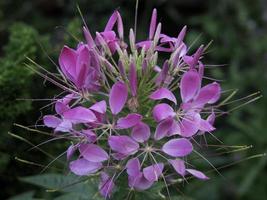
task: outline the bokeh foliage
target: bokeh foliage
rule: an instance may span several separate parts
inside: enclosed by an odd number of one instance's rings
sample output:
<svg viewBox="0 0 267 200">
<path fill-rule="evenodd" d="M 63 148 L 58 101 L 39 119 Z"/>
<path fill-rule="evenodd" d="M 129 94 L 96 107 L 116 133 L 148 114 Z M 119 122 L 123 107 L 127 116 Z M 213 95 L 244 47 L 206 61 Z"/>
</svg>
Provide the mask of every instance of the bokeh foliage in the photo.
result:
<svg viewBox="0 0 267 200">
<path fill-rule="evenodd" d="M 224 89 L 239 89 L 237 99 L 260 90 L 263 96 L 258 102 L 243 107 L 230 114 L 219 119 L 217 136 L 226 144 L 233 145 L 254 145 L 251 150 L 225 156 L 214 162 L 223 163 L 229 163 L 260 153 L 267 152 L 267 119 L 267 72 L 266 68 L 267 60 L 267 5 L 265 0 L 221 0 L 217 1 L 189 0 L 158 0 L 150 1 L 140 0 L 138 33 L 140 38 L 146 34 L 150 12 L 153 7 L 158 7 L 160 19 L 163 24 L 163 30 L 169 34 L 176 35 L 182 26 L 186 24 L 189 28 L 189 34 L 186 39 L 191 42 L 201 34 L 198 43 L 208 43 L 210 39 L 214 41 L 207 56 L 206 63 L 213 64 L 227 64 L 226 66 L 212 67 L 206 73 L 223 80 Z M 39 44 L 42 44 L 51 58 L 57 62 L 57 56 L 63 44 L 74 47 L 77 41 L 72 35 L 80 39 L 82 35 L 80 29 L 82 22 L 77 11 L 75 2 L 64 0 L 46 1 L 42 0 L 30 1 L 11 0 L 13 1 L 0 1 L 0 114 L 0 163 L 1 183 L 3 191 L 0 195 L 2 199 L 24 192 L 24 199 L 31 199 L 32 196 L 41 197 L 48 199 L 62 194 L 48 194 L 43 190 L 19 181 L 18 177 L 36 174 L 42 170 L 38 167 L 22 164 L 14 160 L 15 155 L 46 164 L 51 160 L 45 158 L 36 151 L 25 152 L 29 146 L 8 136 L 7 131 L 18 132 L 37 145 L 45 139 L 40 136 L 26 134 L 12 125 L 15 122 L 33 126 L 40 116 L 39 108 L 48 102 L 18 101 L 17 98 L 52 98 L 55 93 L 56 88 L 43 80 L 24 66 L 27 56 L 51 71 L 55 71 L 55 67 L 46 56 Z M 180 186 L 187 199 L 267 199 L 266 187 L 267 183 L 267 159 L 264 157 L 260 159 L 253 159 L 231 167 L 226 168 L 221 171 L 226 180 L 213 172 L 210 182 L 191 181 L 189 185 Z M 124 22 L 127 28 L 134 24 L 134 9 L 135 1 L 116 0 L 79 0 L 78 3 L 91 30 L 102 30 L 108 17 L 114 9 L 120 9 L 125 20 Z M 64 145 L 52 143 L 46 146 L 46 150 L 56 156 Z M 147 195 L 146 199 L 153 199 L 152 195 Z M 234 108 L 229 105 L 227 109 Z M 29 178 L 27 183 L 32 183 Z"/>
</svg>

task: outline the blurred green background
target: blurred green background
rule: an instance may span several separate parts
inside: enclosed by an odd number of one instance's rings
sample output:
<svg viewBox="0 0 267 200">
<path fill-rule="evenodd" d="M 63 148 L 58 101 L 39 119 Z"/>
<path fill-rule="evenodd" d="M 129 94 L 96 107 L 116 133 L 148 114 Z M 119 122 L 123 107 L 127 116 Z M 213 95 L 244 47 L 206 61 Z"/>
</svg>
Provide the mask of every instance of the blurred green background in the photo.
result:
<svg viewBox="0 0 267 200">
<path fill-rule="evenodd" d="M 38 199 L 54 199 L 45 190 L 19 180 L 22 177 L 38 174 L 42 171 L 42 167 L 25 164 L 16 160 L 16 157 L 46 165 L 52 160 L 35 149 L 28 152 L 30 145 L 7 134 L 11 131 L 36 144 L 46 141 L 47 137 L 16 127 L 13 123 L 29 126 L 37 123 L 42 113 L 39 109 L 49 103 L 41 101 L 26 101 L 21 99 L 38 99 L 51 98 L 56 94 L 57 89 L 24 66 L 26 55 L 48 70 L 55 71 L 55 67 L 48 58 L 46 53 L 56 62 L 60 50 L 64 44 L 74 47 L 76 42 L 73 36 L 82 39 L 81 29 L 82 23 L 75 4 L 78 3 L 91 31 L 102 30 L 108 18 L 114 9 L 119 9 L 123 17 L 126 30 L 134 24 L 135 0 L 79 0 L 75 1 L 67 0 L 0 0 L 0 175 L 0 183 L 1 187 L 0 200 L 24 193 L 12 199 Z M 210 40 L 214 41 L 204 63 L 213 64 L 226 64 L 225 66 L 210 68 L 207 72 L 218 79 L 222 79 L 223 89 L 239 89 L 237 97 L 245 96 L 254 92 L 261 91 L 263 97 L 259 100 L 219 119 L 217 137 L 226 144 L 233 145 L 254 145 L 251 149 L 222 157 L 215 162 L 230 164 L 243 158 L 262 153 L 267 152 L 267 30 L 267 0 L 261 0 L 140 0 L 139 12 L 138 35 L 139 39 L 146 37 L 150 15 L 154 6 L 158 9 L 159 18 L 163 25 L 163 31 L 168 34 L 176 36 L 178 32 L 184 25 L 188 26 L 187 40 L 189 43 L 199 36 L 196 44 L 207 44 Z M 267 156 L 256 159 L 252 159 L 230 167 L 224 168 L 221 172 L 225 179 L 215 173 L 208 182 L 193 181 L 182 190 L 187 199 L 236 199 L 263 200 L 267 199 Z M 67 145 L 60 141 L 41 146 L 44 150 L 54 155 L 58 155 Z M 49 169 L 44 172 L 58 172 L 54 169 Z M 71 199 L 78 199 L 77 195 Z"/>
</svg>

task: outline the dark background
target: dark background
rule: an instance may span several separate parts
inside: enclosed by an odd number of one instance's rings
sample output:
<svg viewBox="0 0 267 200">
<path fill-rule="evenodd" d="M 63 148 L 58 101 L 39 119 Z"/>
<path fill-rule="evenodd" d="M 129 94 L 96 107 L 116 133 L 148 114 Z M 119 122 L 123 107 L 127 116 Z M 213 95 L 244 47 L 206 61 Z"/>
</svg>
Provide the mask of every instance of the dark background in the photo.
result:
<svg viewBox="0 0 267 200">
<path fill-rule="evenodd" d="M 19 177 L 37 174 L 42 170 L 38 167 L 24 164 L 15 160 L 16 157 L 46 165 L 50 160 L 37 150 L 27 151 L 30 147 L 28 144 L 8 135 L 9 130 L 36 144 L 48 139 L 43 136 L 20 129 L 13 125 L 14 122 L 26 125 L 34 125 L 41 115 L 39 108 L 47 104 L 47 102 L 17 100 L 21 98 L 51 98 L 58 91 L 54 86 L 44 81 L 36 74 L 25 68 L 24 63 L 27 62 L 26 55 L 50 71 L 56 71 L 54 66 L 47 57 L 45 52 L 57 62 L 57 56 L 64 43 L 75 48 L 76 42 L 72 35 L 82 39 L 81 29 L 82 23 L 75 4 L 78 3 L 91 31 L 102 30 L 108 18 L 112 13 L 114 9 L 119 9 L 123 17 L 126 30 L 134 25 L 135 0 L 79 0 L 75 1 L 59 0 L 0 0 L 0 170 L 1 200 L 25 192 L 40 189 L 19 181 Z M 206 57 L 205 63 L 212 64 L 226 64 L 225 66 L 217 67 L 208 70 L 209 74 L 221 80 L 224 89 L 239 89 L 236 99 L 258 91 L 263 95 L 261 99 L 219 119 L 217 137 L 226 144 L 233 145 L 254 145 L 250 150 L 234 153 L 222 158 L 219 162 L 229 164 L 235 161 L 255 155 L 267 152 L 267 72 L 266 68 L 267 60 L 267 0 L 156 0 L 150 1 L 140 0 L 138 20 L 138 39 L 144 38 L 148 30 L 148 24 L 153 7 L 157 7 L 159 18 L 163 25 L 163 32 L 176 36 L 178 32 L 184 25 L 188 25 L 188 33 L 185 39 L 190 43 L 199 36 L 195 46 L 214 40 L 210 50 Z M 185 187 L 185 195 L 193 199 L 267 199 L 267 157 L 245 161 L 233 166 L 224 168 L 221 172 L 225 179 L 215 173 L 209 182 L 194 181 Z M 58 155 L 65 144 L 61 142 L 52 142 L 41 147 L 50 153 Z M 38 191 L 39 197 L 48 198 L 46 193 Z M 45 49 L 43 53 L 41 46 Z"/>
</svg>

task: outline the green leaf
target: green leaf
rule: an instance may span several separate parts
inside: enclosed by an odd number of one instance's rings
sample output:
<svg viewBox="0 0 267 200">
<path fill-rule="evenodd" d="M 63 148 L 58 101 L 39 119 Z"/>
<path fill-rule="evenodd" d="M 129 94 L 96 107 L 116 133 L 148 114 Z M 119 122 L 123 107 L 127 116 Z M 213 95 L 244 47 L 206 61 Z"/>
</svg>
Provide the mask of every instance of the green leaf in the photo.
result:
<svg viewBox="0 0 267 200">
<path fill-rule="evenodd" d="M 30 192 L 26 192 L 15 196 L 8 199 L 9 200 L 33 200 L 34 191 L 28 191 Z"/>
<path fill-rule="evenodd" d="M 76 193 L 66 193 L 68 194 L 64 194 L 54 199 L 57 200 L 75 200 L 73 199 L 78 200 L 88 200 L 88 196 L 84 194 Z"/>
<path fill-rule="evenodd" d="M 97 187 L 95 186 L 99 185 L 93 179 L 89 178 L 81 178 L 71 174 L 67 175 L 53 174 L 42 174 L 44 175 L 39 175 L 20 178 L 23 182 L 25 182 L 49 189 L 48 191 L 50 192 L 54 192 L 58 191 L 61 192 L 76 193 L 80 194 L 84 196 L 93 196 L 96 192 L 97 194 Z"/>
</svg>

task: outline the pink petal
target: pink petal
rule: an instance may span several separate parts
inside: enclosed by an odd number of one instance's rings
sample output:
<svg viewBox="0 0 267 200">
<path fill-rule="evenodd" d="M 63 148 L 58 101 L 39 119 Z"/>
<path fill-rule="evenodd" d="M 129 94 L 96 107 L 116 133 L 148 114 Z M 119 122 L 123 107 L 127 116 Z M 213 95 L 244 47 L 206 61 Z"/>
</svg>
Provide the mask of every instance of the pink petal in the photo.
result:
<svg viewBox="0 0 267 200">
<path fill-rule="evenodd" d="M 75 100 L 75 96 L 73 94 L 69 94 L 67 95 L 63 98 L 59 100 L 56 101 L 55 108 L 56 112 L 61 115 L 66 111 L 70 109 L 69 105 L 68 105 L 74 98 Z"/>
<path fill-rule="evenodd" d="M 194 97 L 197 93 L 200 87 L 201 81 L 199 74 L 194 70 L 190 70 L 183 75 L 181 79 L 181 86 L 180 84 L 181 95 L 182 101 L 186 103 L 187 102 L 193 99 Z"/>
<path fill-rule="evenodd" d="M 200 131 L 209 132 L 213 131 L 216 129 L 206 120 L 200 119 L 199 128 Z"/>
<path fill-rule="evenodd" d="M 119 153 L 112 153 L 112 157 L 116 160 L 123 160 L 129 156 L 127 154 Z"/>
<path fill-rule="evenodd" d="M 100 42 L 102 43 L 102 45 L 106 46 L 105 43 L 107 44 L 109 49 L 110 49 L 111 53 L 114 54 L 116 50 L 117 47 L 116 47 L 118 40 L 117 42 L 116 33 L 113 31 L 104 31 L 106 32 L 101 32 L 101 34 L 103 41 L 101 41 L 101 37 L 98 34 L 97 37 L 100 38 Z"/>
<path fill-rule="evenodd" d="M 101 101 L 96 103 L 89 108 L 89 109 L 99 113 L 104 114 L 106 111 L 106 101 L 104 100 Z"/>
<path fill-rule="evenodd" d="M 131 134 L 131 137 L 138 142 L 142 143 L 143 142 L 147 141 L 149 139 L 150 135 L 150 127 L 146 124 L 142 122 L 139 123 L 133 127 Z"/>
<path fill-rule="evenodd" d="M 219 84 L 215 82 L 214 83 L 206 85 L 205 87 L 201 88 L 197 97 L 194 101 L 194 105 L 195 104 L 199 106 L 202 106 L 206 104 L 207 103 L 211 104 L 216 102 L 220 97 L 221 89 Z"/>
<path fill-rule="evenodd" d="M 157 125 L 154 137 L 155 140 L 159 140 L 165 137 L 166 135 L 167 137 L 167 134 L 172 126 L 173 122 L 173 119 L 172 118 L 168 118 L 162 121 Z"/>
<path fill-rule="evenodd" d="M 206 131 L 210 132 L 211 131 L 215 130 L 216 128 L 212 125 L 214 125 L 216 116 L 214 112 L 212 110 L 212 113 L 208 116 L 207 120 L 203 120 L 202 118 L 199 126 L 201 127 L 198 129 L 202 130 L 198 133 L 198 135 L 202 135 L 205 134 Z"/>
<path fill-rule="evenodd" d="M 155 9 L 153 9 L 153 12 L 151 18 L 149 33 L 149 39 L 151 40 L 153 39 L 156 27 L 157 19 L 157 10 Z"/>
<path fill-rule="evenodd" d="M 204 67 L 203 63 L 199 61 L 198 68 L 198 72 L 200 76 L 201 80 L 203 78 L 204 72 Z"/>
<path fill-rule="evenodd" d="M 53 115 L 45 115 L 43 118 L 44 125 L 50 128 L 56 128 L 62 121 L 61 119 Z"/>
<path fill-rule="evenodd" d="M 214 112 L 212 110 L 212 113 L 208 116 L 207 120 L 212 126 L 215 122 L 216 116 Z"/>
<path fill-rule="evenodd" d="M 193 60 L 193 56 L 191 56 L 185 55 L 184 57 L 183 55 L 183 60 L 187 65 L 192 66 Z"/>
<path fill-rule="evenodd" d="M 102 169 L 102 163 L 92 162 L 89 161 L 85 159 L 77 159 L 79 160 L 72 161 L 69 166 L 71 171 L 75 174 L 80 176 L 87 175 L 97 172 L 101 167 Z"/>
<path fill-rule="evenodd" d="M 193 57 L 192 65 L 189 67 L 193 68 L 197 65 L 202 54 L 204 50 L 204 46 L 202 45 L 201 45 L 194 54 Z"/>
<path fill-rule="evenodd" d="M 70 132 L 70 131 L 72 128 L 72 123 L 71 122 L 67 120 L 64 120 L 56 127 L 55 132 Z"/>
<path fill-rule="evenodd" d="M 186 33 L 187 27 L 188 26 L 184 26 L 180 32 L 177 38 L 178 45 L 180 45 L 184 38 Z"/>
<path fill-rule="evenodd" d="M 139 148 L 139 144 L 132 139 L 128 136 L 110 136 L 108 140 L 109 145 L 113 151 L 126 155 L 130 155 L 135 153 Z"/>
<path fill-rule="evenodd" d="M 96 117 L 92 111 L 86 108 L 79 106 L 74 108 L 73 108 L 63 113 L 64 119 L 66 119 L 72 122 L 73 123 L 86 123 L 93 122 L 97 120 Z"/>
<path fill-rule="evenodd" d="M 76 146 L 72 144 L 72 146 L 71 144 L 67 150 L 67 160 L 70 160 L 72 156 L 75 152 L 77 150 L 77 146 Z"/>
<path fill-rule="evenodd" d="M 176 105 L 177 103 L 176 99 L 174 95 L 171 91 L 166 88 L 161 88 L 159 89 L 158 89 L 152 93 L 149 97 L 154 100 L 168 99 L 169 100 L 175 103 Z"/>
<path fill-rule="evenodd" d="M 100 147 L 94 144 L 82 144 L 79 148 L 79 150 L 82 156 L 87 160 L 91 162 L 101 162 L 107 160 L 109 157 L 107 153 Z"/>
<path fill-rule="evenodd" d="M 153 111 L 153 118 L 158 122 L 165 119 L 169 117 L 174 117 L 175 115 L 175 113 L 172 107 L 165 103 L 160 103 L 162 104 L 159 104 L 154 107 L 152 113 Z"/>
<path fill-rule="evenodd" d="M 122 82 L 118 82 L 114 84 L 111 89 L 109 99 L 109 103 L 111 111 L 114 115 L 118 114 L 121 111 L 125 104 L 127 100 L 128 94 L 127 86 Z"/>
<path fill-rule="evenodd" d="M 208 178 L 210 177 L 208 177 L 203 173 L 197 170 L 193 169 L 186 169 L 186 171 L 195 177 L 199 179 L 206 180 L 210 179 Z"/>
<path fill-rule="evenodd" d="M 78 73 L 76 77 L 75 84 L 78 89 L 82 89 L 86 87 L 85 86 L 86 79 L 88 75 L 88 71 L 89 69 L 87 65 L 83 63 L 82 65 L 81 63 L 80 70 L 80 71 L 76 73 Z M 78 70 L 78 67 L 77 68 Z"/>
<path fill-rule="evenodd" d="M 147 167 L 143 169 L 143 173 L 145 178 L 149 181 L 152 182 L 157 181 L 162 174 L 163 168 L 164 168 L 164 164 L 162 163 L 157 163 L 157 164 L 150 166 Z"/>
<path fill-rule="evenodd" d="M 152 186 L 154 182 L 151 182 L 146 179 L 143 175 L 143 173 L 141 173 L 137 176 L 129 176 L 128 179 L 129 187 L 133 188 L 140 191 L 146 190 Z"/>
<path fill-rule="evenodd" d="M 110 17 L 108 21 L 104 30 L 105 31 L 111 31 L 113 28 L 117 20 L 118 14 L 117 16 L 117 11 L 114 11 L 112 15 Z"/>
<path fill-rule="evenodd" d="M 117 14 L 117 22 L 118 32 L 120 39 L 123 39 L 124 31 L 123 27 L 123 23 L 122 18 L 119 12 L 117 11 L 116 10 Z"/>
<path fill-rule="evenodd" d="M 87 129 L 89 130 L 82 130 L 82 132 L 87 138 L 88 142 L 92 143 L 96 142 L 97 137 L 95 133 L 91 130 Z"/>
<path fill-rule="evenodd" d="M 146 49 L 146 51 L 151 47 L 152 43 L 152 41 L 144 41 L 136 43 L 136 47 L 139 48 L 144 48 L 145 51 Z"/>
<path fill-rule="evenodd" d="M 174 121 L 172 124 L 172 125 L 169 130 L 167 134 L 167 136 L 180 135 L 181 132 L 180 127 L 178 122 Z"/>
<path fill-rule="evenodd" d="M 184 177 L 185 175 L 186 170 L 184 161 L 180 159 L 175 159 L 177 160 L 169 160 L 169 162 L 173 167 L 177 173 Z"/>
<path fill-rule="evenodd" d="M 162 69 L 158 75 L 156 79 L 156 85 L 158 86 L 164 83 L 166 79 L 168 74 L 169 68 L 170 67 L 168 61 L 166 60 L 163 65 Z"/>
<path fill-rule="evenodd" d="M 76 78 L 76 64 L 77 56 L 76 51 L 66 46 L 65 45 L 61 51 L 59 58 L 59 64 L 62 71 L 66 77 L 67 78 L 74 82 Z"/>
<path fill-rule="evenodd" d="M 110 198 L 114 187 L 115 187 L 115 185 L 111 177 L 109 177 L 107 173 L 103 172 L 101 172 L 100 177 L 99 190 L 100 194 L 106 199 L 106 198 Z"/>
<path fill-rule="evenodd" d="M 76 79 L 75 84 L 76 82 L 77 87 L 82 87 L 84 85 L 88 72 L 88 68 L 91 57 L 90 54 L 88 47 L 88 46 L 83 44 L 83 45 L 80 46 L 77 51 L 78 51 L 78 55 L 76 63 Z"/>
<path fill-rule="evenodd" d="M 180 124 L 180 131 L 181 129 L 180 135 L 184 137 L 190 137 L 194 135 L 198 132 L 199 128 L 199 126 L 201 118 L 199 114 L 197 113 L 191 112 L 193 113 L 187 113 L 183 118 L 183 119 Z"/>
<path fill-rule="evenodd" d="M 141 168 L 140 163 L 138 158 L 133 158 L 129 160 L 126 165 L 127 170 L 127 174 L 130 176 L 134 176 L 135 177 L 139 175 L 140 174 L 140 170 Z"/>
<path fill-rule="evenodd" d="M 118 128 L 126 129 L 134 126 L 139 123 L 142 119 L 142 115 L 134 113 L 130 114 L 129 114 L 125 117 L 118 119 L 117 124 Z"/>
<path fill-rule="evenodd" d="M 85 27 L 83 27 L 83 32 L 87 43 L 90 48 L 94 47 L 95 45 L 95 43 L 89 30 Z"/>
<path fill-rule="evenodd" d="M 193 147 L 190 141 L 184 138 L 180 138 L 182 139 L 173 139 L 164 144 L 162 148 L 162 151 L 167 154 L 174 157 L 181 157 L 189 155 L 193 150 Z"/>
</svg>

